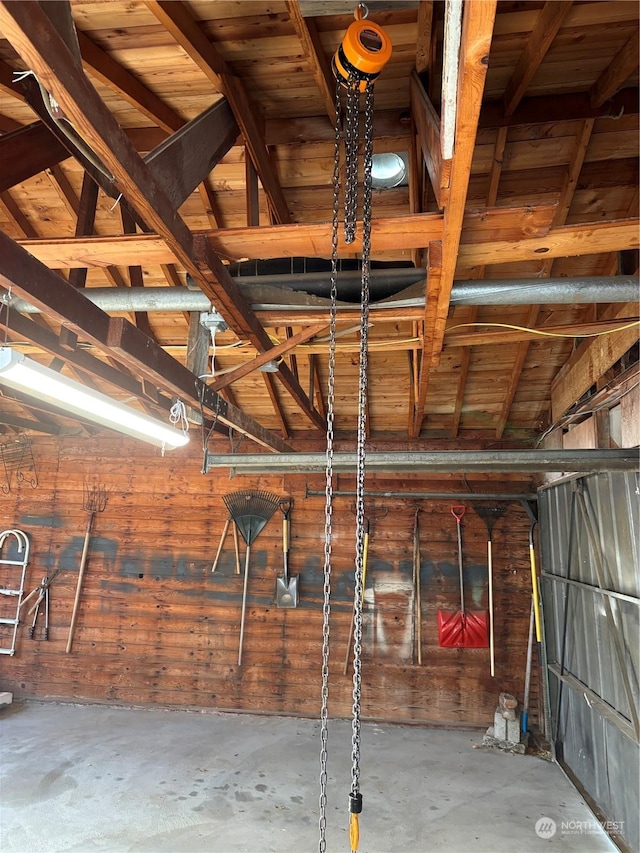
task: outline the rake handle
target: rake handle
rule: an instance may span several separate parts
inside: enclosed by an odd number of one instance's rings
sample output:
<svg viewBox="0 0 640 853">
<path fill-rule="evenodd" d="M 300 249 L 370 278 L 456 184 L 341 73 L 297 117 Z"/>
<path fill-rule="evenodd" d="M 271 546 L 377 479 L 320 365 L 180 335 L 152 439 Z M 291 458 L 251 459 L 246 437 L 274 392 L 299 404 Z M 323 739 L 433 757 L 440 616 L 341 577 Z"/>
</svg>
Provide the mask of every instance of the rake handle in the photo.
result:
<svg viewBox="0 0 640 853">
<path fill-rule="evenodd" d="M 76 623 L 83 578 L 85 570 L 88 551 L 92 524 L 95 516 L 95 512 L 90 512 L 83 548 L 78 576 L 76 591 L 72 613 L 66 650 L 67 654 L 71 652 Z"/>
<path fill-rule="evenodd" d="M 238 666 L 242 665 L 242 659 L 244 632 L 246 608 L 248 585 L 249 570 L 250 550 L 251 546 L 247 543 L 245 563 L 244 579 L 242 605 L 238 657 Z"/>
<path fill-rule="evenodd" d="M 227 534 L 231 519 L 232 518 L 228 517 L 225 523 L 221 536 L 216 554 L 212 565 L 211 572 L 213 574 L 216 570 L 217 566 Z"/>
</svg>

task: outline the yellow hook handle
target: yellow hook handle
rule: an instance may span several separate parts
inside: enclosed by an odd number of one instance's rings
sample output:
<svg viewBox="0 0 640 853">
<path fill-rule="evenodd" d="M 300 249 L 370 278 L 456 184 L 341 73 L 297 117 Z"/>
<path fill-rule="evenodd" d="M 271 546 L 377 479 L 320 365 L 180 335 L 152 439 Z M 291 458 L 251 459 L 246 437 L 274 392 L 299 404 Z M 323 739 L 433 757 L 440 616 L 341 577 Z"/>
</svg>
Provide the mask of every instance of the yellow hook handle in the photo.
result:
<svg viewBox="0 0 640 853">
<path fill-rule="evenodd" d="M 359 845 L 359 819 L 358 814 L 351 813 L 350 818 L 349 832 L 351 853 L 356 853 Z"/>
</svg>

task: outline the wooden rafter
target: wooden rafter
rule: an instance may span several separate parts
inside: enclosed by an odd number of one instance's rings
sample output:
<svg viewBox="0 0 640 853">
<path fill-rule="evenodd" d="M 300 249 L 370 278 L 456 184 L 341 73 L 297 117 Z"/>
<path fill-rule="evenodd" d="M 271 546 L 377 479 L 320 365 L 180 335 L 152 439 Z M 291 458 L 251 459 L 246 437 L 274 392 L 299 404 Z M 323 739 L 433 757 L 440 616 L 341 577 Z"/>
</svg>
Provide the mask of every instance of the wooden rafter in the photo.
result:
<svg viewBox="0 0 640 853">
<path fill-rule="evenodd" d="M 567 219 L 578 181 L 585 159 L 594 124 L 594 118 L 584 121 L 577 134 L 572 154 L 559 199 L 558 207 L 554 216 L 554 226 L 564 225 Z M 504 397 L 502 407 L 497 419 L 496 430 L 496 438 L 501 438 L 507 423 L 512 404 L 519 386 L 525 362 L 529 351 L 530 341 L 524 341 L 518 344 L 514 361 L 514 365 Z M 540 312 L 540 306 L 531 306 L 527 314 L 524 325 L 529 328 L 535 326 Z M 552 274 L 553 266 L 553 260 L 544 262 L 540 277 L 548 277 Z"/>
<path fill-rule="evenodd" d="M 250 152 L 276 220 L 281 223 L 290 222 L 288 207 L 264 140 L 264 132 L 261 126 L 259 106 L 255 104 L 238 77 L 234 76 L 212 43 L 208 40 L 183 2 L 167 2 L 163 0 L 146 0 L 146 5 L 180 45 L 217 88 L 227 97 Z"/>
<path fill-rule="evenodd" d="M 423 423 L 430 366 L 441 350 L 461 237 L 472 160 L 483 93 L 496 8 L 494 0 L 466 5 L 463 17 L 459 67 L 458 103 L 455 138 L 455 149 L 452 161 L 449 199 L 444 211 L 441 264 L 439 271 L 430 259 L 429 268 L 433 285 L 427 281 L 427 306 L 425 318 L 424 345 L 421 363 L 418 396 L 415 403 L 414 420 L 409 437 L 418 437 Z"/>
<path fill-rule="evenodd" d="M 592 86 L 590 92 L 591 105 L 595 108 L 601 107 L 608 99 L 612 97 L 630 76 L 637 70 L 639 63 L 639 34 L 637 29 L 634 34 L 625 44 Z"/>
<path fill-rule="evenodd" d="M 504 98 L 504 112 L 506 116 L 512 115 L 525 93 L 530 83 L 545 57 L 566 17 L 572 8 L 572 0 L 564 0 L 560 3 L 555 0 L 547 0 L 540 13 L 523 52 L 506 87 Z"/>
<path fill-rule="evenodd" d="M 285 0 L 287 11 L 301 45 L 311 73 L 322 100 L 325 110 L 332 125 L 335 123 L 335 115 L 334 94 L 335 88 L 334 79 L 330 69 L 314 19 L 303 17 L 298 0 Z"/>
</svg>

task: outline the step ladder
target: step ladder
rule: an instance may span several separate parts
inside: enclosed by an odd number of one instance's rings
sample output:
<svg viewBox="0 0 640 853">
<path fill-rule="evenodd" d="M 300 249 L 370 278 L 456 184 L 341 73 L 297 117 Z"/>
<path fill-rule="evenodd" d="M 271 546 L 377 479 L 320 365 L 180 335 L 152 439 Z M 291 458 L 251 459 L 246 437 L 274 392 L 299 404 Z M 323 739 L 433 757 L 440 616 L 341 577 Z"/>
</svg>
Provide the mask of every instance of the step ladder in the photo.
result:
<svg viewBox="0 0 640 853">
<path fill-rule="evenodd" d="M 19 621 L 19 613 L 24 589 L 25 577 L 29 558 L 30 544 L 27 534 L 17 529 L 10 529 L 0 533 L 0 654 L 9 655 L 14 655 Z M 7 539 L 14 544 L 14 549 L 17 553 L 18 559 L 5 558 L 4 553 L 10 554 L 9 547 L 4 548 Z M 17 540 L 17 548 L 13 539 Z"/>
</svg>

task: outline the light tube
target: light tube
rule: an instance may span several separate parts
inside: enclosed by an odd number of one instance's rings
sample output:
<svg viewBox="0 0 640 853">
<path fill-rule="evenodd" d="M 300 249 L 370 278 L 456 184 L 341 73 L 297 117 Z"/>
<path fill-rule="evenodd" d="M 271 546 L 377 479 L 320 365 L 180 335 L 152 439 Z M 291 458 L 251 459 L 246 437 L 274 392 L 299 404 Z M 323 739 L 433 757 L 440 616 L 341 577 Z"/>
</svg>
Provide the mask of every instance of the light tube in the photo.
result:
<svg viewBox="0 0 640 853">
<path fill-rule="evenodd" d="M 171 449 L 188 444 L 188 435 L 162 422 L 111 399 L 107 396 L 84 386 L 42 365 L 7 347 L 0 347 L 0 383 L 25 393 L 59 408 L 65 413 L 74 414 L 93 422 L 155 445 Z"/>
</svg>

